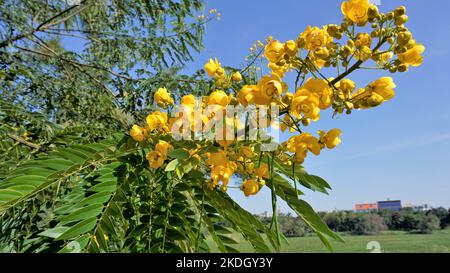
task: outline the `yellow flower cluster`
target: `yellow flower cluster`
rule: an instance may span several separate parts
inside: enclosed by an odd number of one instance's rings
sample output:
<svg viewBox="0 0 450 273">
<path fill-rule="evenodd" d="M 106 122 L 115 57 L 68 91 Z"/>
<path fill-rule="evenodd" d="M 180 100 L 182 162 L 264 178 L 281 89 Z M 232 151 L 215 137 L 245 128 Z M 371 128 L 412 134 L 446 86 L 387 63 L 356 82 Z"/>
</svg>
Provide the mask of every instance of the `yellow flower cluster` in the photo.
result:
<svg viewBox="0 0 450 273">
<path fill-rule="evenodd" d="M 319 155 L 322 149 L 326 148 L 331 149 L 335 148 L 341 141 L 340 137 L 341 131 L 336 128 L 326 132 L 320 130 L 318 133 L 321 138 L 317 138 L 308 133 L 303 133 L 299 135 L 291 137 L 288 141 L 286 146 L 288 151 L 294 154 L 294 159 L 296 164 L 302 164 L 307 156 L 308 151 L 315 155 Z"/>
<path fill-rule="evenodd" d="M 156 169 L 164 165 L 164 162 L 167 158 L 167 154 L 172 147 L 169 143 L 163 140 L 159 140 L 159 141 L 156 145 L 154 150 L 149 152 L 146 157 L 148 161 L 151 168 Z"/>
<path fill-rule="evenodd" d="M 390 73 L 407 71 L 409 67 L 419 66 L 423 61 L 424 46 L 416 42 L 412 34 L 405 25 L 408 20 L 405 7 L 400 7 L 386 14 L 380 12 L 377 7 L 366 0 L 350 0 L 342 3 L 341 10 L 344 16 L 341 24 L 331 24 L 321 27 L 309 26 L 294 39 L 283 42 L 269 37 L 264 43 L 259 42 L 253 46 L 252 58 L 265 58 L 270 72 L 263 76 L 257 77 L 246 68 L 241 70 L 224 68 L 218 59 L 210 59 L 203 68 L 211 79 L 212 88 L 204 92 L 210 94 L 199 99 L 201 111 L 195 108 L 196 98 L 191 94 L 177 98 L 178 103 L 185 107 L 180 115 L 169 119 L 166 113 L 155 111 L 147 116 L 145 126 L 134 125 L 130 132 L 131 137 L 142 145 L 152 144 L 156 146 L 146 155 L 150 168 L 157 169 L 166 164 L 168 151 L 178 144 L 174 142 L 169 143 L 160 139 L 170 139 L 169 132 L 174 126 L 183 127 L 183 117 L 190 120 L 190 133 L 199 133 L 208 122 L 215 118 L 214 111 L 225 111 L 227 106 L 277 106 L 280 110 L 279 116 L 269 118 L 281 121 L 280 128 L 283 132 L 287 130 L 292 134 L 288 140 L 282 143 L 272 155 L 277 161 L 287 165 L 302 164 L 309 153 L 319 155 L 323 149 L 332 149 L 341 143 L 341 130 L 337 128 L 328 131 L 318 130 L 317 137 L 304 130 L 310 123 L 320 121 L 321 113 L 331 109 L 334 115 L 344 113 L 350 114 L 355 109 L 365 109 L 378 106 L 393 98 L 395 85 L 391 77 L 384 76 L 360 88 L 348 77 L 354 70 L 370 68 L 389 71 Z M 247 197 L 258 193 L 275 170 L 273 166 L 261 160 L 264 153 L 259 150 L 262 140 L 244 141 L 230 140 L 225 137 L 236 132 L 228 132 L 225 125 L 232 124 L 240 131 L 250 124 L 243 124 L 236 118 L 225 117 L 222 128 L 217 128 L 225 138 L 221 140 L 209 141 L 196 141 L 196 148 L 190 150 L 183 147 L 189 154 L 188 160 L 195 158 L 196 166 L 200 166 L 209 173 L 209 187 L 226 190 L 233 175 L 243 179 L 240 188 Z M 159 88 L 154 95 L 154 100 L 159 107 L 170 111 L 175 102 L 167 88 Z M 283 80 L 288 72 L 296 73 L 296 85 L 290 86 Z M 327 72 L 335 68 L 335 74 L 326 77 L 322 67 L 330 68 Z M 372 31 L 358 31 L 358 27 L 365 26 L 371 24 Z M 198 113 L 202 116 L 199 120 L 195 118 Z M 212 108 L 213 112 L 205 111 Z M 255 53 L 260 48 L 259 53 Z"/>
</svg>

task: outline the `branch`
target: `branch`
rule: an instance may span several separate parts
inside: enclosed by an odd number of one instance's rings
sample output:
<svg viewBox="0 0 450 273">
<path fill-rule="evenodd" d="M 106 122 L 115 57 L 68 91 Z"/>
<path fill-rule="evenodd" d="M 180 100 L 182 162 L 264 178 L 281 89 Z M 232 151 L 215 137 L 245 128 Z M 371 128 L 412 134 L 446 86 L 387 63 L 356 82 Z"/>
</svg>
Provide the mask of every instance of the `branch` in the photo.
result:
<svg viewBox="0 0 450 273">
<path fill-rule="evenodd" d="M 30 142 L 16 135 L 12 134 L 7 134 L 8 136 L 9 137 L 15 140 L 20 143 L 32 148 L 40 151 L 44 151 L 44 150 L 41 146 Z"/>
<path fill-rule="evenodd" d="M 330 84 L 334 86 L 337 83 L 351 73 L 360 67 L 362 63 L 363 65 L 364 61 L 360 60 L 359 59 L 356 63 L 351 66 L 348 70 L 337 77 L 330 82 Z M 386 38 L 383 38 L 372 51 L 373 52 L 374 52 L 380 48 L 387 40 Z"/>
<path fill-rule="evenodd" d="M 59 24 L 67 20 L 73 16 L 75 14 L 73 14 L 62 19 L 54 23 L 51 23 L 52 21 L 61 16 L 67 13 L 86 2 L 88 0 L 84 0 L 77 4 L 76 4 L 60 12 L 46 20 L 40 24 L 35 28 L 28 32 L 22 33 L 0 42 L 0 48 L 6 47 L 7 46 L 12 43 L 27 37 L 46 28 L 54 25 Z"/>
</svg>

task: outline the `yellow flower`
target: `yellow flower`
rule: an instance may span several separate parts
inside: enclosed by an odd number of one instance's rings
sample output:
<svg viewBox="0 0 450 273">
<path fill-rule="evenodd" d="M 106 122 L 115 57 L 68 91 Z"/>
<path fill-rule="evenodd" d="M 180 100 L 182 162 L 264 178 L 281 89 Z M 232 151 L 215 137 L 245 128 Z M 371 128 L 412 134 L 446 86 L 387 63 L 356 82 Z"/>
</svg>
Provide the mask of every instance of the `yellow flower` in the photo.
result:
<svg viewBox="0 0 450 273">
<path fill-rule="evenodd" d="M 193 108 L 195 104 L 195 96 L 191 94 L 187 95 L 186 95 L 181 98 L 181 105 L 188 107 Z"/>
<path fill-rule="evenodd" d="M 172 147 L 169 143 L 163 140 L 159 140 L 155 147 L 155 151 L 159 152 L 161 155 L 166 156 L 168 152 Z"/>
<path fill-rule="evenodd" d="M 372 59 L 377 62 L 378 65 L 381 66 L 389 62 L 389 60 L 393 57 L 393 53 L 391 52 L 387 52 L 381 53 L 377 52 L 377 53 L 372 55 Z"/>
<path fill-rule="evenodd" d="M 234 82 L 238 82 L 242 81 L 242 75 L 238 72 L 236 72 L 232 74 L 232 79 Z"/>
<path fill-rule="evenodd" d="M 241 186 L 240 187 L 240 188 L 244 193 L 246 197 L 253 195 L 255 195 L 259 192 L 260 188 L 259 183 L 254 180 L 245 180 Z"/>
<path fill-rule="evenodd" d="M 255 155 L 255 154 L 252 148 L 247 146 L 241 146 L 239 149 L 239 154 L 245 157 L 246 158 L 250 158 L 250 159 L 254 157 Z"/>
<path fill-rule="evenodd" d="M 217 59 L 210 59 L 209 62 L 204 65 L 204 68 L 209 76 L 212 78 L 221 78 L 225 76 L 225 71 L 221 66 L 221 65 Z"/>
<path fill-rule="evenodd" d="M 269 168 L 268 164 L 264 163 L 262 163 L 259 168 L 256 168 L 255 170 L 255 174 L 258 178 L 262 179 L 263 178 L 270 178 Z"/>
<path fill-rule="evenodd" d="M 356 86 L 356 85 L 352 80 L 348 79 L 344 79 L 335 85 L 337 89 L 343 93 L 344 94 L 344 98 L 348 98 L 353 91 L 355 90 Z"/>
<path fill-rule="evenodd" d="M 355 51 L 355 55 L 356 59 L 363 61 L 365 61 L 372 57 L 372 51 L 369 47 L 365 46 L 362 46 L 362 47 L 358 49 Z"/>
<path fill-rule="evenodd" d="M 370 4 L 369 0 L 348 0 L 350 1 L 343 2 L 341 6 L 341 10 L 345 17 L 349 19 L 353 22 L 359 25 L 364 25 L 368 20 L 368 9 L 374 5 Z"/>
<path fill-rule="evenodd" d="M 284 47 L 286 54 L 287 54 L 292 57 L 296 55 L 298 51 L 298 46 L 296 42 L 292 40 L 290 40 L 285 43 Z"/>
<path fill-rule="evenodd" d="M 137 125 L 133 125 L 131 129 L 130 134 L 133 139 L 138 142 L 141 142 L 145 140 L 147 133 L 146 129 L 143 128 Z"/>
<path fill-rule="evenodd" d="M 356 37 L 355 47 L 360 48 L 364 46 L 365 46 L 370 48 L 372 44 L 372 39 L 369 33 L 358 33 Z"/>
<path fill-rule="evenodd" d="M 377 106 L 381 104 L 385 101 L 389 100 L 394 97 L 395 93 L 393 89 L 396 87 L 391 77 L 383 77 L 366 86 L 363 90 L 362 88 L 355 92 L 352 96 L 352 102 L 355 106 L 355 108 L 363 108 L 363 109 Z"/>
<path fill-rule="evenodd" d="M 316 155 L 320 155 L 321 147 L 318 139 L 309 133 L 303 133 L 300 135 L 291 137 L 288 141 L 287 146 L 288 151 L 295 153 L 294 156 L 296 163 L 302 164 L 307 155 L 307 151 L 309 151 Z"/>
<path fill-rule="evenodd" d="M 224 165 L 228 163 L 228 160 L 226 152 L 222 150 L 217 151 L 219 152 L 214 153 L 210 154 L 212 153 L 205 154 L 209 158 L 206 161 L 207 164 L 213 166 L 220 165 Z"/>
<path fill-rule="evenodd" d="M 327 132 L 327 133 L 321 130 L 318 131 L 318 133 L 320 137 L 320 143 L 327 147 L 328 149 L 332 149 L 334 148 L 341 143 L 340 134 L 341 134 L 341 130 L 337 128 L 334 128 Z"/>
<path fill-rule="evenodd" d="M 156 129 L 160 131 L 168 131 L 167 123 L 168 119 L 167 114 L 159 111 L 155 111 L 154 113 L 150 114 L 146 117 L 147 127 L 149 131 L 152 131 Z"/>
<path fill-rule="evenodd" d="M 398 54 L 398 59 L 404 64 L 408 66 L 420 66 L 423 62 L 424 58 L 420 55 L 426 50 L 424 46 L 420 44 L 415 44 L 412 48 L 407 50 L 406 52 Z"/>
<path fill-rule="evenodd" d="M 319 99 L 319 103 L 318 107 L 321 109 L 325 109 L 329 107 L 331 105 L 332 99 L 332 91 L 330 87 L 326 81 L 321 79 L 311 78 L 309 78 L 306 82 L 300 89 L 304 89 L 308 90 L 313 93 L 316 94 Z"/>
<path fill-rule="evenodd" d="M 333 38 L 329 35 L 327 31 L 321 28 L 308 26 L 304 32 L 300 34 L 300 35 L 297 41 L 298 47 L 304 48 L 308 50 L 314 50 L 318 48 L 327 46 L 327 45 L 333 41 Z"/>
<path fill-rule="evenodd" d="M 303 114 L 303 116 L 311 119 L 315 121 L 319 120 L 320 116 L 319 100 L 318 96 L 306 89 L 300 89 L 295 93 L 290 109 L 290 113 L 297 118 L 301 118 Z"/>
<path fill-rule="evenodd" d="M 384 100 L 389 100 L 394 97 L 395 93 L 394 90 L 393 90 L 396 86 L 391 77 L 383 77 L 371 83 L 366 87 L 366 91 L 376 93 L 383 97 Z"/>
<path fill-rule="evenodd" d="M 264 53 L 269 62 L 276 63 L 278 63 L 283 57 L 285 53 L 284 44 L 277 40 L 272 40 L 266 45 Z"/>
<path fill-rule="evenodd" d="M 151 168 L 156 169 L 160 167 L 164 164 L 165 159 L 166 159 L 164 155 L 157 151 L 152 151 L 147 154 L 146 158 L 148 161 Z"/>
<path fill-rule="evenodd" d="M 208 105 L 217 105 L 225 107 L 229 104 L 230 100 L 229 96 L 223 91 L 219 90 L 212 92 L 209 96 L 208 101 Z"/>
<path fill-rule="evenodd" d="M 275 74 L 271 76 L 264 76 L 260 81 L 258 85 L 259 89 L 260 92 L 256 94 L 256 98 L 255 99 L 257 104 L 264 105 L 268 105 L 271 101 L 273 97 L 275 97 L 280 96 L 284 89 L 283 84 L 280 79 L 278 75 Z"/>
<path fill-rule="evenodd" d="M 287 105 L 291 103 L 293 98 L 294 94 L 290 93 L 292 92 L 287 92 L 283 95 L 282 100 L 282 102 Z"/>
<path fill-rule="evenodd" d="M 160 88 L 155 92 L 154 97 L 155 102 L 156 100 L 157 105 L 164 109 L 167 109 L 167 107 L 174 104 L 174 100 L 171 98 L 170 94 L 165 87 L 164 88 Z"/>
<path fill-rule="evenodd" d="M 231 177 L 234 173 L 237 167 L 237 164 L 233 162 L 229 162 L 225 165 L 212 166 L 211 171 L 211 178 L 213 186 L 214 187 L 218 185 L 220 180 L 222 183 L 222 190 L 226 190 L 228 184 Z"/>
<path fill-rule="evenodd" d="M 241 105 L 246 106 L 255 102 L 255 96 L 259 91 L 259 89 L 257 85 L 244 85 L 241 89 L 237 95 L 237 98 L 239 102 Z"/>
</svg>

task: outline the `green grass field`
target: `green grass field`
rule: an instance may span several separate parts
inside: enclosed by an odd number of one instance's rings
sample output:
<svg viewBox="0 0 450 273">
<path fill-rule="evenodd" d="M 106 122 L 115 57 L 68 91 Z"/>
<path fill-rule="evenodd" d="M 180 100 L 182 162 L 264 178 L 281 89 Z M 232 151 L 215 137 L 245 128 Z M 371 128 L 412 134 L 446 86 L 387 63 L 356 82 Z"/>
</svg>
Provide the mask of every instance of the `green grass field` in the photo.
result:
<svg viewBox="0 0 450 273">
<path fill-rule="evenodd" d="M 372 251 L 367 248 L 368 243 L 373 241 L 378 242 L 383 253 L 396 253 L 415 252 L 422 253 L 439 252 L 450 253 L 450 229 L 432 232 L 432 234 L 412 234 L 404 232 L 386 232 L 379 235 L 365 236 L 360 236 L 342 235 L 346 243 L 333 242 L 334 252 L 341 253 L 367 253 Z M 329 252 L 323 245 L 319 239 L 315 236 L 307 236 L 309 237 L 288 238 L 288 243 L 284 243 L 280 252 L 305 253 L 325 253 Z M 254 252 L 249 244 L 236 235 L 234 238 L 241 243 L 235 247 L 242 252 Z M 208 244 L 215 250 L 213 241 L 208 240 Z"/>
</svg>

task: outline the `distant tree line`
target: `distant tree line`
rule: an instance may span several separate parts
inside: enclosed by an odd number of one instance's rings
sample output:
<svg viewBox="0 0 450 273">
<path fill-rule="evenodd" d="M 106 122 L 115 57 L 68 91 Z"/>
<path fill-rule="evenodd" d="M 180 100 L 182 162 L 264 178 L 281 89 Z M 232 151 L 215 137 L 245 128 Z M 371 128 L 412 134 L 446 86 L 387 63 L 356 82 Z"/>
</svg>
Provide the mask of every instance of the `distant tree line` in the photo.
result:
<svg viewBox="0 0 450 273">
<path fill-rule="evenodd" d="M 357 235 L 366 235 L 377 234 L 384 230 L 401 231 L 405 231 L 413 233 L 430 233 L 436 230 L 443 229 L 450 227 L 450 210 L 440 207 L 422 211 L 405 208 L 399 211 L 393 211 L 385 210 L 374 212 L 335 211 L 331 212 L 320 212 L 319 214 L 331 229 L 337 232 L 342 232 Z M 308 235 L 311 231 L 305 223 L 300 218 L 288 213 L 278 215 L 280 227 L 283 233 L 286 237 L 300 237 Z M 271 223 L 271 217 L 265 216 L 259 216 L 262 222 L 268 225 Z"/>
</svg>

